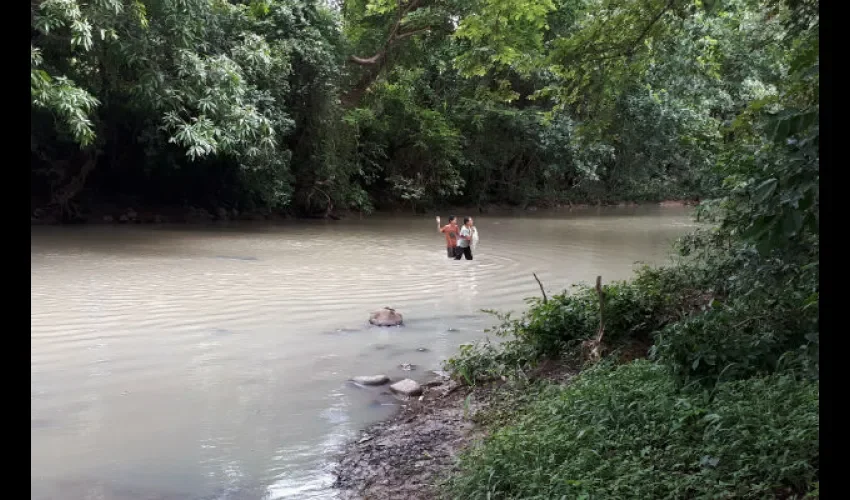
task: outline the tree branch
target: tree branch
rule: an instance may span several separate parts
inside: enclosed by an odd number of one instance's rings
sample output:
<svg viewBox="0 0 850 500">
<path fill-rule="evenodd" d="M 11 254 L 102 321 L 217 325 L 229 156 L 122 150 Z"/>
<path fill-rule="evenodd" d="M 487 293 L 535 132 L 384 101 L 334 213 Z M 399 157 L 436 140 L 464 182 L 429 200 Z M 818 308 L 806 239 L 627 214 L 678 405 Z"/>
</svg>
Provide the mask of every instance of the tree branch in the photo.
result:
<svg viewBox="0 0 850 500">
<path fill-rule="evenodd" d="M 363 65 L 374 64 L 378 63 L 384 58 L 389 47 L 400 37 L 399 32 L 405 16 L 419 6 L 420 0 L 413 0 L 401 9 L 401 4 L 399 1 L 399 12 L 393 25 L 382 48 L 370 57 L 360 57 L 352 55 L 349 59 L 353 62 Z M 415 34 L 415 30 L 409 34 L 402 34 L 406 37 Z"/>
<path fill-rule="evenodd" d="M 586 54 L 595 54 L 596 57 L 586 59 L 582 61 L 578 59 L 579 62 L 583 62 L 587 63 L 604 61 L 604 60 L 630 56 L 641 42 L 647 37 L 652 28 L 662 17 L 666 13 L 673 8 L 677 0 L 668 0 L 667 4 L 655 15 L 633 41 L 603 48 L 592 48 L 585 51 Z"/>
<path fill-rule="evenodd" d="M 365 73 L 354 87 L 342 97 L 342 104 L 347 107 L 354 105 L 359 101 L 368 88 L 377 78 L 384 65 L 389 49 L 399 41 L 424 32 L 429 32 L 431 28 L 429 27 L 403 32 L 401 30 L 405 16 L 419 8 L 422 0 L 412 0 L 403 7 L 400 0 L 398 14 L 383 45 L 374 55 L 367 57 L 352 55 L 348 58 L 350 62 L 370 69 Z"/>
<path fill-rule="evenodd" d="M 364 66 L 368 66 L 375 65 L 383 61 L 389 48 L 399 41 L 421 33 L 426 33 L 431 31 L 431 26 L 397 34 L 386 44 L 384 49 L 382 49 L 372 56 L 366 58 L 353 55 L 349 56 L 349 61 Z"/>
<path fill-rule="evenodd" d="M 601 343 L 604 333 L 605 328 L 604 317 L 604 296 L 601 284 L 601 276 L 597 276 L 596 285 L 596 289 L 598 296 L 599 301 L 600 317 L 600 322 L 598 331 L 596 339 L 597 344 Z"/>
<path fill-rule="evenodd" d="M 353 55 L 349 56 L 349 61 L 361 65 L 366 66 L 370 66 L 379 63 L 384 57 L 387 51 L 381 50 L 374 55 L 367 58 L 363 58 Z"/>
<path fill-rule="evenodd" d="M 539 286 L 542 294 L 543 296 L 543 302 L 545 305 L 548 301 L 548 299 L 545 290 L 541 282 L 537 276 L 534 272 L 533 275 Z"/>
<path fill-rule="evenodd" d="M 633 48 L 643 41 L 643 40 L 648 34 L 651 28 L 660 20 L 663 15 L 673 7 L 677 0 L 669 0 L 668 2 L 643 30 L 633 44 Z"/>
<path fill-rule="evenodd" d="M 424 28 L 413 30 L 406 32 L 398 34 L 393 41 L 393 44 L 399 40 L 413 36 L 417 34 L 429 32 L 431 31 L 431 27 L 429 26 Z"/>
</svg>

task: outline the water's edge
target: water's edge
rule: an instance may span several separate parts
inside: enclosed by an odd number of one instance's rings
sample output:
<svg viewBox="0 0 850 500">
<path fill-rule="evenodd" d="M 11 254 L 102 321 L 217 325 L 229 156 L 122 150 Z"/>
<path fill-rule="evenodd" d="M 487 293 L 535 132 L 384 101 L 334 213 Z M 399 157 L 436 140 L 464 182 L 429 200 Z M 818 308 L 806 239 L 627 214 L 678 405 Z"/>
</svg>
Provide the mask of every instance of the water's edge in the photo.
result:
<svg viewBox="0 0 850 500">
<path fill-rule="evenodd" d="M 260 221 L 278 222 L 296 220 L 315 220 L 319 219 L 338 220 L 399 215 L 424 215 L 420 213 L 412 213 L 402 208 L 391 210 L 378 210 L 368 214 L 352 210 L 336 210 L 332 213 L 312 216 L 299 216 L 285 211 L 279 212 L 266 210 L 258 211 L 242 211 L 220 207 L 212 210 L 194 207 L 186 208 L 161 206 L 136 209 L 132 207 L 120 208 L 113 206 L 96 206 L 89 213 L 80 216 L 72 222 L 62 221 L 60 214 L 36 208 L 31 214 L 31 226 L 71 224 L 208 224 L 213 222 Z M 446 206 L 443 211 L 450 213 L 499 215 L 519 215 L 537 212 L 552 212 L 559 213 L 582 212 L 595 208 L 610 207 L 627 208 L 645 206 L 680 207 L 699 205 L 699 200 L 681 199 L 672 199 L 657 201 L 626 201 L 587 203 L 552 203 L 519 207 L 501 204 L 454 206 Z"/>
<path fill-rule="evenodd" d="M 342 500 L 389 500 L 400 498 L 407 500 L 430 500 L 438 497 L 439 483 L 447 478 L 455 469 L 457 456 L 470 446 L 486 437 L 488 430 L 475 423 L 476 415 L 487 412 L 494 400 L 514 397 L 509 390 L 503 390 L 506 382 L 496 381 L 474 386 L 462 385 L 451 378 L 438 378 L 429 386 L 424 388 L 423 396 L 411 401 L 390 417 L 367 427 L 345 445 L 335 463 L 333 488 Z M 531 378 L 542 379 L 561 384 L 568 384 L 580 371 L 578 366 L 563 360 L 556 363 L 551 363 L 530 374 Z"/>
<path fill-rule="evenodd" d="M 483 239 L 473 261 L 446 260 L 445 243 L 431 216 L 380 216 L 336 222 L 228 223 L 189 226 L 128 224 L 33 227 L 31 231 L 31 483 L 33 500 L 92 497 L 107 500 L 247 498 L 330 498 L 334 460 L 360 430 L 397 421 L 399 401 L 385 387 L 358 387 L 349 380 L 355 376 L 384 374 L 394 381 L 406 378 L 427 382 L 459 345 L 482 339 L 497 321 L 481 310 L 517 311 L 525 308 L 523 297 L 540 296 L 535 272 L 551 295 L 602 274 L 604 281 L 626 279 L 640 262 L 659 263 L 669 255 L 669 242 L 694 226 L 688 210 L 645 207 L 556 214 L 541 211 L 517 217 L 477 216 Z M 402 330 L 368 327 L 369 311 L 391 305 L 405 316 Z M 429 440 L 451 431 L 431 419 L 421 425 L 434 425 Z M 407 433 L 415 449 L 419 434 Z"/>
</svg>

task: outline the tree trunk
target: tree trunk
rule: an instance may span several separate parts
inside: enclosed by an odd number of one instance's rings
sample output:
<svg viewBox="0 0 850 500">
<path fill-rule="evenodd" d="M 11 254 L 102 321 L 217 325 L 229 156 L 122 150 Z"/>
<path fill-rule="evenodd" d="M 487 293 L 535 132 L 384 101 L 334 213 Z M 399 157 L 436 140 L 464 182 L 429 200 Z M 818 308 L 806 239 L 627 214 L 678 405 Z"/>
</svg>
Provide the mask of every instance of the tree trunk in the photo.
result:
<svg viewBox="0 0 850 500">
<path fill-rule="evenodd" d="M 402 6 L 400 1 L 398 14 L 382 47 L 371 56 L 363 57 L 353 55 L 348 58 L 349 63 L 366 68 L 355 86 L 342 96 L 341 103 L 346 108 L 355 107 L 361 100 L 370 86 L 376 81 L 381 72 L 385 68 L 388 54 L 391 48 L 401 41 L 416 35 L 431 32 L 430 27 L 402 31 L 402 24 L 406 16 L 423 6 L 422 0 L 410 0 L 406 5 Z M 429 0 L 424 0 L 426 5 Z"/>
</svg>

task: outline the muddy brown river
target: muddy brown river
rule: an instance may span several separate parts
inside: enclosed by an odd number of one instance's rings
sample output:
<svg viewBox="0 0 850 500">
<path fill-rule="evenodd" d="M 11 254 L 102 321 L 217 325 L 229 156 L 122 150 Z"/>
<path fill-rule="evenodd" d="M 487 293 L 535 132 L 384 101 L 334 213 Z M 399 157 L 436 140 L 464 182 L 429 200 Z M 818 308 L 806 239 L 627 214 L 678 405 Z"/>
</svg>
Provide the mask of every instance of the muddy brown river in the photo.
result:
<svg viewBox="0 0 850 500">
<path fill-rule="evenodd" d="M 672 240 L 695 226 L 685 208 L 641 207 L 591 210 L 578 214 L 539 214 L 524 217 L 476 216 L 481 239 L 473 261 L 449 261 L 433 217 L 381 216 L 336 222 L 234 223 L 208 227 L 133 226 L 33 227 L 31 231 L 31 483 L 33 499 L 159 499 L 212 500 L 332 498 L 330 466 L 341 445 L 361 428 L 391 414 L 398 402 L 378 389 L 360 388 L 346 381 L 352 376 L 375 374 L 423 379 L 462 343 L 481 338 L 494 321 L 480 309 L 520 310 L 526 297 L 540 294 L 531 272 L 536 272 L 551 293 L 602 274 L 604 281 L 628 278 L 637 262 L 664 263 Z M 390 305 L 404 314 L 406 327 L 385 329 L 367 327 L 369 311 Z M 415 371 L 403 371 L 401 363 L 415 364 Z"/>
</svg>

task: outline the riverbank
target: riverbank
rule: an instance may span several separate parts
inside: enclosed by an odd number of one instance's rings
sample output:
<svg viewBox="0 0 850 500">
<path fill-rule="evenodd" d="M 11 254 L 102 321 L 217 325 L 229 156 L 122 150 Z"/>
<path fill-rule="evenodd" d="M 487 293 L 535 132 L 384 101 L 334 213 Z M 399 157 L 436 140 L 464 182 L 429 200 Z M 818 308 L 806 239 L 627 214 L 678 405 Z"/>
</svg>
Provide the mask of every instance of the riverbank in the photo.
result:
<svg viewBox="0 0 850 500">
<path fill-rule="evenodd" d="M 209 498 L 220 495 L 225 484 L 236 497 L 259 498 L 274 484 L 274 496 L 330 496 L 328 463 L 353 433 L 396 414 L 400 402 L 383 386 L 360 387 L 348 380 L 358 375 L 383 374 L 395 381 L 410 377 L 424 384 L 444 359 L 456 355 L 458 346 L 477 342 L 496 321 L 480 309 L 524 310 L 524 297 L 539 296 L 534 270 L 552 293 L 571 282 L 592 280 L 596 271 L 611 279 L 628 279 L 636 261 L 665 262 L 670 241 L 689 231 L 688 210 L 648 208 L 590 211 L 586 214 L 480 218 L 488 236 L 473 264 L 447 262 L 431 216 L 377 216 L 342 222 L 227 222 L 196 225 L 98 225 L 33 227 L 31 238 L 33 461 L 41 471 L 35 498 L 50 498 L 71 481 L 97 481 L 121 486 L 178 484 L 179 491 L 162 497 Z M 365 326 L 371 310 L 391 305 L 404 315 L 405 327 L 389 329 Z M 450 287 L 435 278 L 435 269 L 453 269 L 474 279 L 473 283 L 458 281 Z M 240 480 L 234 485 L 221 463 L 241 463 Z M 100 465 L 121 455 L 126 476 Z M 126 435 L 146 435 L 145 443 L 127 443 Z M 94 395 L 99 398 L 98 408 L 79 406 Z M 163 459 L 149 462 L 151 449 L 158 450 Z M 395 263 L 388 269 L 375 269 L 375 262 Z M 143 409 L 151 409 L 160 417 L 152 422 Z M 476 293 L 458 294 L 474 284 Z M 82 454 L 55 453 L 83 448 Z M 569 232 L 570 247 L 560 244 Z M 141 379 L 144 390 L 133 390 Z M 214 444 L 199 451 L 199 443 Z"/>
<path fill-rule="evenodd" d="M 507 341 L 494 345 L 486 341 L 464 347 L 444 364 L 457 380 L 411 404 L 388 423 L 376 425 L 343 451 L 336 485 L 346 498 L 433 500 L 451 490 L 451 498 L 640 498 L 709 497 L 813 499 L 819 497 L 818 439 L 819 397 L 816 312 L 808 305 L 818 296 L 810 291 L 817 278 L 809 268 L 783 268 L 785 281 L 801 289 L 764 290 L 765 296 L 749 294 L 753 282 L 780 273 L 774 268 L 733 259 L 720 252 L 707 269 L 685 262 L 664 269 L 642 268 L 630 281 L 584 287 L 536 300 L 519 318 L 500 317 L 502 323 L 491 331 Z M 727 283 L 730 269 L 749 279 L 747 284 Z M 763 332 L 770 332 L 780 340 L 765 345 Z M 779 306 L 777 296 L 796 298 Z"/>
<path fill-rule="evenodd" d="M 367 428 L 344 448 L 337 465 L 335 488 L 344 500 L 423 500 L 437 498 L 440 482 L 454 472 L 458 453 L 483 439 L 493 427 L 492 420 L 498 411 L 518 404 L 528 384 L 540 382 L 562 385 L 567 385 L 579 371 L 576 360 L 563 360 L 546 362 L 529 375 L 522 386 L 517 386 L 515 381 L 499 380 L 469 387 L 445 375 L 423 385 L 423 395 L 407 401 L 394 416 Z"/>
<path fill-rule="evenodd" d="M 128 206 L 113 204 L 102 204 L 90 208 L 76 215 L 70 220 L 63 221 L 59 213 L 41 208 L 31 209 L 31 225 L 84 224 L 199 224 L 228 221 L 280 221 L 298 219 L 319 219 L 336 220 L 369 217 L 364 213 L 348 210 L 313 216 L 299 216 L 293 213 L 264 210 L 241 211 L 234 208 L 218 207 L 214 208 L 161 206 L 136 204 Z M 529 205 L 524 207 L 501 204 L 493 204 L 485 206 L 449 206 L 443 210 L 448 213 L 466 214 L 511 215 L 540 212 L 580 212 L 601 207 L 618 207 L 623 208 L 643 206 L 679 207 L 699 205 L 699 200 L 666 200 L 658 202 L 602 202 L 595 204 L 580 203 L 574 204 Z M 410 213 L 408 209 L 398 208 L 390 210 L 381 210 L 372 213 L 377 215 Z"/>
</svg>

